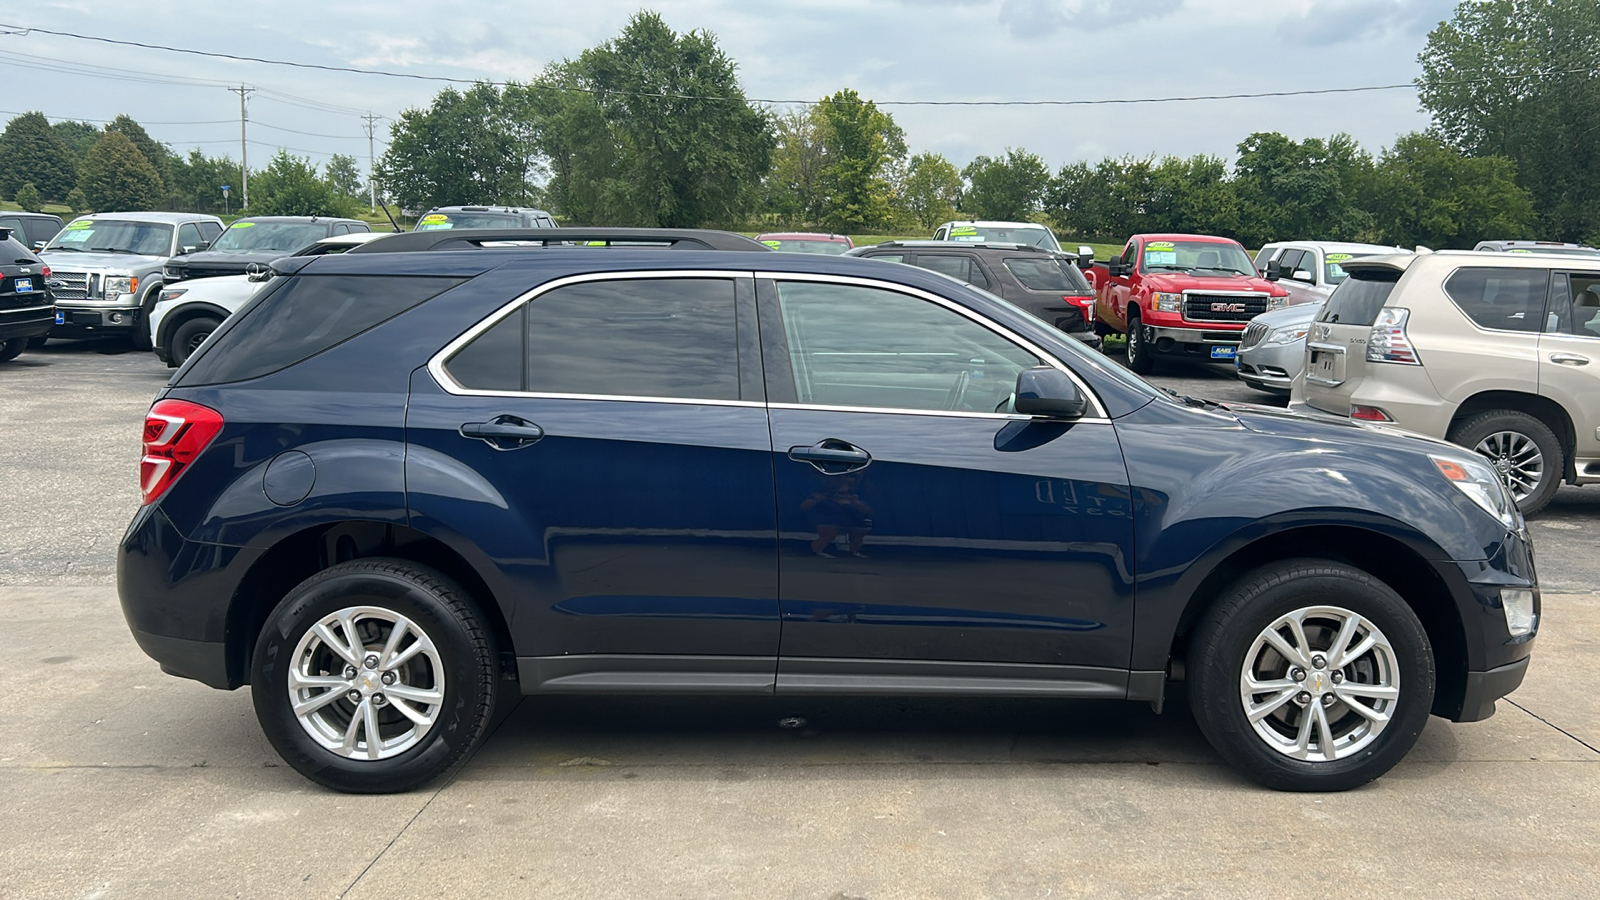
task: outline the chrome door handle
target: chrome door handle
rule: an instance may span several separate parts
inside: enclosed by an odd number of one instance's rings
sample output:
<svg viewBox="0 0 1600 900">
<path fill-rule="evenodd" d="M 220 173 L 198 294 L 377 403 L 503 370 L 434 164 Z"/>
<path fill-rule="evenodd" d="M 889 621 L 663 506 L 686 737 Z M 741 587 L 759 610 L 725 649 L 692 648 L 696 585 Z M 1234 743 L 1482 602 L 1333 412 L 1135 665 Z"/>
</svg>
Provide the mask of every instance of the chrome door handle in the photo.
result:
<svg viewBox="0 0 1600 900">
<path fill-rule="evenodd" d="M 1558 364 L 1572 366 L 1581 366 L 1586 365 L 1590 362 L 1589 358 L 1581 355 L 1568 353 L 1553 353 L 1550 357 L 1550 362 Z"/>
</svg>

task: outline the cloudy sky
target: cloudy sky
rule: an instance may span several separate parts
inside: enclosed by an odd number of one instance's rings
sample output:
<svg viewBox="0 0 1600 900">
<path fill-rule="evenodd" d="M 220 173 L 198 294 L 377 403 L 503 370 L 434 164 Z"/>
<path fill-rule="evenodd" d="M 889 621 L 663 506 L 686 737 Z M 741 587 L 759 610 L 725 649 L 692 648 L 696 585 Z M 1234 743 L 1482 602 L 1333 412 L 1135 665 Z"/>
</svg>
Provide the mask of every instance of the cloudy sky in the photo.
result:
<svg viewBox="0 0 1600 900">
<path fill-rule="evenodd" d="M 1096 100 L 1334 88 L 1411 82 L 1427 33 L 1456 6 L 1452 0 L 674 0 L 652 3 L 675 30 L 709 29 L 737 62 L 746 94 L 766 100 L 815 99 L 847 86 L 874 100 Z M 424 3 L 417 0 L 243 0 L 203 4 L 94 0 L 33 0 L 0 10 L 4 24 L 294 61 L 466 78 L 520 81 L 615 35 L 644 3 L 637 1 Z M 319 72 L 96 43 L 5 27 L 0 30 L 0 118 L 35 108 L 52 118 L 107 120 L 125 111 L 175 149 L 238 156 L 238 99 L 222 85 L 243 82 L 259 89 L 251 98 L 250 154 L 254 165 L 281 146 L 322 161 L 333 152 L 367 155 L 361 111 L 393 117 L 404 108 L 426 105 L 441 85 L 412 79 Z M 1124 154 L 1232 155 L 1236 143 L 1250 132 L 1273 130 L 1298 138 L 1348 132 L 1373 151 L 1428 123 L 1410 89 L 1356 94 L 1088 107 L 886 107 L 905 129 L 913 151 L 934 150 L 962 166 L 974 156 L 1023 146 L 1052 164 Z"/>
</svg>

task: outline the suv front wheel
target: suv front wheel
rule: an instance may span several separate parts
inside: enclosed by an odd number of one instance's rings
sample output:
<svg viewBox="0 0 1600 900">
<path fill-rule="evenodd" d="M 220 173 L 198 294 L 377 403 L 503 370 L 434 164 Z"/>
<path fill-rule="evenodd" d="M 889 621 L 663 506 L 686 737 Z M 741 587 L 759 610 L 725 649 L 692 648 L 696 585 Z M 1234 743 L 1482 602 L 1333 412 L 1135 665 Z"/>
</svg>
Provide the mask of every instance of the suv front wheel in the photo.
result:
<svg viewBox="0 0 1600 900">
<path fill-rule="evenodd" d="M 275 749 L 299 772 L 325 787 L 352 793 L 391 793 L 417 788 L 459 765 L 483 738 L 493 712 L 497 680 L 493 640 L 464 589 L 439 572 L 404 560 L 375 558 L 335 565 L 295 587 L 267 618 L 253 655 L 251 693 L 260 724 Z"/>
<path fill-rule="evenodd" d="M 1475 451 L 1485 457 L 1507 483 L 1520 511 L 1526 516 L 1533 515 L 1548 505 L 1559 487 L 1565 467 L 1565 459 L 1561 442 L 1544 422 L 1530 414 L 1514 410 L 1495 410 L 1477 414 L 1452 426 L 1447 437 L 1452 442 Z"/>
</svg>

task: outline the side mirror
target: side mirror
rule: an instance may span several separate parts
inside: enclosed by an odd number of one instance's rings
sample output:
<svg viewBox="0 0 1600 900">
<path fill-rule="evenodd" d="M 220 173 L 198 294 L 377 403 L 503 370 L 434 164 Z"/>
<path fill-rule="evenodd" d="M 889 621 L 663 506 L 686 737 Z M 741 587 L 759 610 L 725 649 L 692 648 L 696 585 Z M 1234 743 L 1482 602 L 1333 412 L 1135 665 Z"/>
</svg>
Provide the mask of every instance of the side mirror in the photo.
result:
<svg viewBox="0 0 1600 900">
<path fill-rule="evenodd" d="M 41 240 L 33 242 L 32 249 L 34 253 L 42 252 L 47 245 L 47 241 Z"/>
<path fill-rule="evenodd" d="M 1122 270 L 1122 266 L 1120 262 L 1116 260 L 1111 260 L 1106 265 L 1106 269 L 1109 276 L 1119 276 L 1123 274 Z"/>
<path fill-rule="evenodd" d="M 1094 253 L 1093 248 L 1086 245 L 1079 245 L 1078 252 L 1077 262 L 1080 269 L 1086 269 L 1094 264 Z"/>
<path fill-rule="evenodd" d="M 1078 419 L 1084 416 L 1088 408 L 1087 399 L 1074 381 L 1066 373 L 1051 367 L 1037 367 L 1021 371 L 1017 379 L 1015 406 L 1017 412 L 1025 415 L 1064 419 Z"/>
<path fill-rule="evenodd" d="M 1301 281 L 1307 283 L 1314 283 L 1315 279 L 1313 273 L 1308 270 L 1298 270 L 1294 272 L 1291 280 Z"/>
<path fill-rule="evenodd" d="M 1282 278 L 1282 272 L 1280 264 L 1277 260 L 1272 260 L 1267 263 L 1265 274 L 1265 278 L 1269 281 L 1276 282 Z"/>
</svg>

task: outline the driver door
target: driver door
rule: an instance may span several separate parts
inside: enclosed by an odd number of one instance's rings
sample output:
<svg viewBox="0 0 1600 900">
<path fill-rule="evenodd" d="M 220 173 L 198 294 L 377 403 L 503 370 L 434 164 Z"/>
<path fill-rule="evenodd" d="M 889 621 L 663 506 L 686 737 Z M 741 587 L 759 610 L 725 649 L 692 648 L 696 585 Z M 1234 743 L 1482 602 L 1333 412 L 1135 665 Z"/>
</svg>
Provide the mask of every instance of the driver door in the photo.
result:
<svg viewBox="0 0 1600 900">
<path fill-rule="evenodd" d="M 1125 684 L 1133 610 L 1127 562 L 1133 555 L 1127 474 L 1113 427 L 1105 418 L 1046 423 L 1010 412 L 1017 375 L 1044 362 L 1039 352 L 955 306 L 918 292 L 812 276 L 789 275 L 758 284 L 778 512 L 781 634 L 778 691 L 916 690 L 925 678 L 958 678 L 978 692 L 1007 678 L 1053 679 L 1055 683 Z"/>
</svg>

